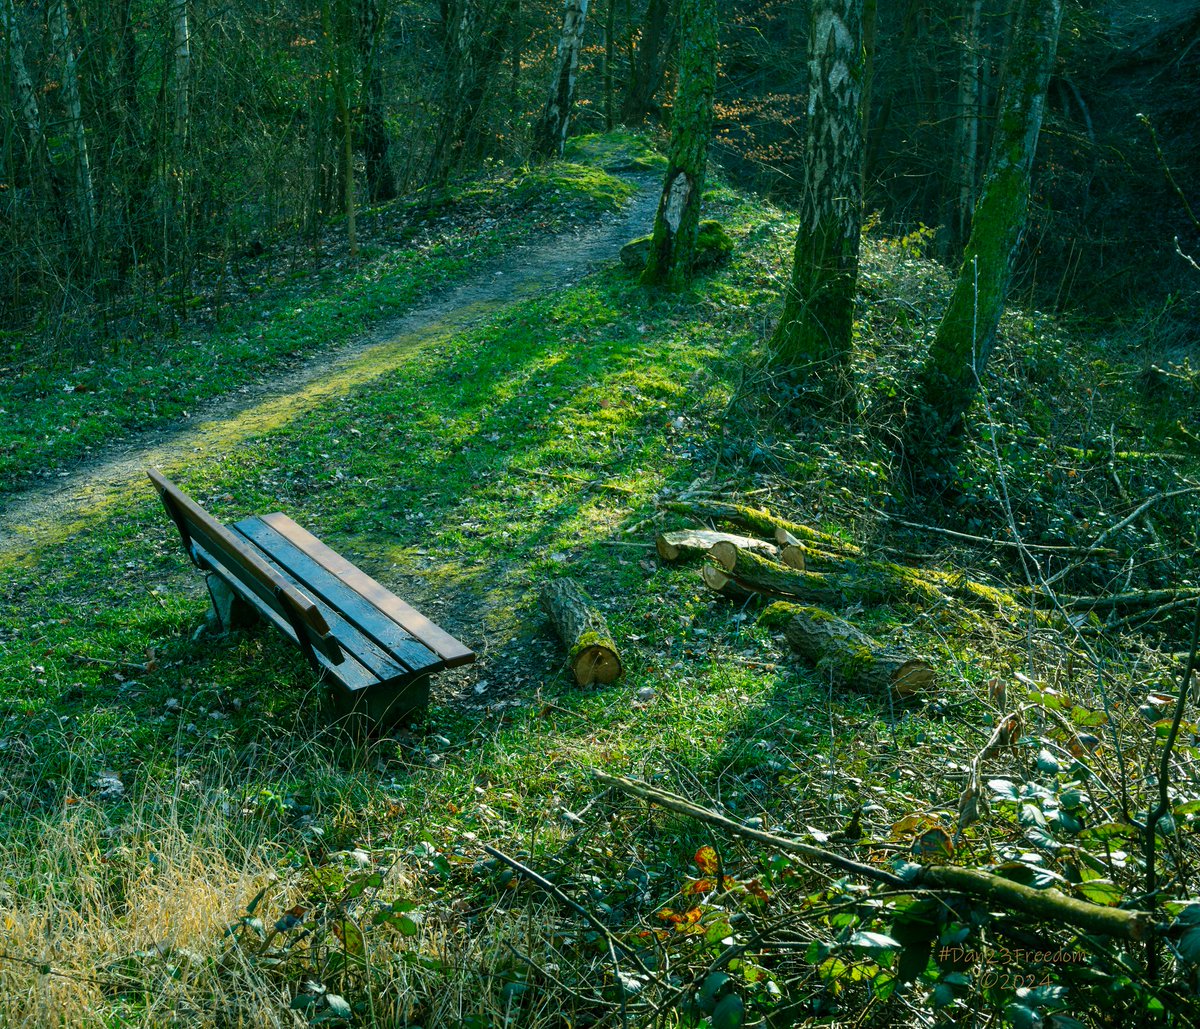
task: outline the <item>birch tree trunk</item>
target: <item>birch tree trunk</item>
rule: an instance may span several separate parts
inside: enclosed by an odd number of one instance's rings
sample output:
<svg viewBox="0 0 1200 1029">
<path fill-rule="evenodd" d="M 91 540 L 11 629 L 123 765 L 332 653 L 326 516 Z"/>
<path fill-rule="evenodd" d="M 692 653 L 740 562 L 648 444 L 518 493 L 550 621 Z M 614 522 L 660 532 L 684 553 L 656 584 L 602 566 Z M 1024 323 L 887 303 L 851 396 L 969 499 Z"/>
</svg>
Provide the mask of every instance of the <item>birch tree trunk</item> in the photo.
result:
<svg viewBox="0 0 1200 1029">
<path fill-rule="evenodd" d="M 173 138 L 174 157 L 177 167 L 181 167 L 189 130 L 190 118 L 190 95 L 191 63 L 190 32 L 188 12 L 188 0 L 172 0 L 171 10 L 174 45 L 173 57 L 174 71 L 174 105 Z"/>
<path fill-rule="evenodd" d="M 918 395 L 904 432 L 904 457 L 919 489 L 942 489 L 953 469 L 966 416 L 994 344 L 1026 218 L 1032 168 L 1040 130 L 1047 86 L 1055 60 L 1063 0 L 1023 0 L 1009 49 L 986 179 L 975 211 L 971 232 L 954 292 L 918 378 Z"/>
<path fill-rule="evenodd" d="M 352 76 L 350 49 L 352 30 L 349 0 L 332 0 L 333 10 L 328 0 L 322 6 L 323 29 L 330 48 L 329 54 L 340 156 L 339 176 L 342 188 L 341 207 L 346 219 L 347 243 L 351 257 L 357 256 L 353 126 L 349 103 L 350 83 Z"/>
<path fill-rule="evenodd" d="M 672 118 L 672 141 L 663 191 L 656 217 L 647 264 L 642 276 L 643 284 L 678 289 L 685 287 L 691 277 L 700 217 L 709 142 L 712 132 L 719 26 L 715 0 L 682 0 L 681 9 L 682 50 L 678 85 Z"/>
<path fill-rule="evenodd" d="M 568 132 L 580 51 L 586 23 L 588 0 L 566 0 L 563 13 L 563 24 L 548 98 L 534 133 L 534 154 L 539 157 L 561 157 Z"/>
<path fill-rule="evenodd" d="M 71 40 L 65 0 L 57 0 L 52 15 L 52 31 L 54 44 L 62 60 L 62 95 L 69 137 L 71 141 L 75 192 L 75 212 L 79 239 L 89 264 L 94 255 L 95 241 L 96 210 L 87 138 L 83 120 L 76 59 Z"/>
<path fill-rule="evenodd" d="M 12 0 L 0 0 L 0 20 L 8 40 L 9 63 L 13 79 L 13 87 L 28 138 L 29 151 L 35 164 L 42 163 L 45 157 L 46 141 L 37 96 L 26 66 L 24 46 L 17 17 Z"/>
<path fill-rule="evenodd" d="M 863 145 L 861 101 L 864 68 L 863 31 L 863 0 L 814 0 L 808 49 L 809 93 L 805 159 L 805 181 L 792 275 L 781 318 L 772 341 L 774 363 L 817 395 L 822 404 L 849 412 L 855 404 L 850 364 L 862 210 L 861 193 Z"/>
</svg>

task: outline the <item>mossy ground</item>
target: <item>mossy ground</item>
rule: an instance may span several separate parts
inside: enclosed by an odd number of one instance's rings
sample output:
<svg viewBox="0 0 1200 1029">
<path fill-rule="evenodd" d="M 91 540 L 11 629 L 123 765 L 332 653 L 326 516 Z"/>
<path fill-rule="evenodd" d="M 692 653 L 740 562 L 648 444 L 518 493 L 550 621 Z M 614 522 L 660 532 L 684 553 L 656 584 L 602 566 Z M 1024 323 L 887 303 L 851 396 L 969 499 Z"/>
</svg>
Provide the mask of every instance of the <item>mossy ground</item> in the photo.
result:
<svg viewBox="0 0 1200 1029">
<path fill-rule="evenodd" d="M 478 327 L 429 340 L 388 371 L 260 427 L 219 458 L 179 458 L 169 472 L 220 519 L 282 509 L 475 648 L 480 662 L 437 679 L 427 722 L 362 747 L 325 723 L 318 690 L 298 654 L 269 632 L 196 637 L 207 599 L 148 483 L 90 518 L 74 536 L 6 571 L 0 620 L 0 925 L 0 1022 L 120 1025 L 269 1023 L 291 1005 L 337 1018 L 343 994 L 360 1024 L 480 1026 L 642 1017 L 664 994 L 593 931 L 481 852 L 487 841 L 550 875 L 660 971 L 669 959 L 677 976 L 703 968 L 762 911 L 750 882 L 771 895 L 767 911 L 816 911 L 798 931 L 816 944 L 876 921 L 882 908 L 847 918 L 846 898 L 823 876 L 613 797 L 589 780 L 589 766 L 630 773 L 786 832 L 836 833 L 855 816 L 876 847 L 904 853 L 909 839 L 891 828 L 909 816 L 952 825 L 965 771 L 1002 714 L 1026 695 L 1013 673 L 1066 696 L 1088 719 L 1116 709 L 1130 760 L 1150 758 L 1155 731 L 1132 714 L 1146 688 L 1170 681 L 1151 651 L 1094 677 L 1071 638 L 946 608 L 899 605 L 844 613 L 883 641 L 897 640 L 935 659 L 941 685 L 930 709 L 896 709 L 884 698 L 841 696 L 792 660 L 756 616 L 708 596 L 694 569 L 662 567 L 653 556 L 660 502 L 685 494 L 746 498 L 896 559 L 1020 583 L 1019 563 L 1004 550 L 943 550 L 938 537 L 897 532 L 875 512 L 893 497 L 888 431 L 946 292 L 946 276 L 900 241 L 877 240 L 867 248 L 859 348 L 864 421 L 843 426 L 803 418 L 761 369 L 761 347 L 777 310 L 794 228 L 785 214 L 721 186 L 708 203 L 739 243 L 732 264 L 670 298 L 648 293 L 615 268 L 513 305 Z M 1012 314 L 990 386 L 992 423 L 961 475 L 957 524 L 978 535 L 1004 534 L 1003 481 L 1016 523 L 1033 543 L 1089 541 L 1114 518 L 1109 473 L 1067 458 L 1063 446 L 1092 448 L 1111 425 L 1122 450 L 1162 449 L 1124 351 L 1091 343 L 1033 315 Z M 875 981 L 883 959 L 860 950 L 837 966 L 788 951 L 773 964 L 741 960 L 732 986 L 750 1009 L 802 1020 L 891 1003 Z M 577 576 L 602 607 L 627 664 L 627 677 L 608 688 L 575 690 L 535 600 L 539 581 L 564 571 Z M 1076 588 L 1100 585 L 1134 559 L 1163 575 L 1168 562 L 1134 526 L 1076 577 Z M 945 981 L 932 965 L 909 995 L 913 1004 L 1002 1009 L 1014 993 Z M 1036 849 L 1001 803 L 962 843 L 964 860 Z M 723 899 L 686 894 L 698 845 L 714 842 L 737 884 Z M 1198 459 L 1128 472 L 1126 490 L 1197 470 Z M 990 772 L 1034 779 L 1033 742 Z M 1155 511 L 1164 531 L 1195 513 L 1195 498 L 1180 497 Z M 1115 758 L 1104 745 L 1090 761 L 1108 778 Z M 1062 798 L 1069 785 L 1066 758 L 1048 796 Z M 1089 818 L 1101 823 L 1108 801 L 1097 787 Z M 697 924 L 659 916 L 666 909 L 697 913 Z M 1108 663 L 1122 653 L 1096 637 Z"/>
</svg>

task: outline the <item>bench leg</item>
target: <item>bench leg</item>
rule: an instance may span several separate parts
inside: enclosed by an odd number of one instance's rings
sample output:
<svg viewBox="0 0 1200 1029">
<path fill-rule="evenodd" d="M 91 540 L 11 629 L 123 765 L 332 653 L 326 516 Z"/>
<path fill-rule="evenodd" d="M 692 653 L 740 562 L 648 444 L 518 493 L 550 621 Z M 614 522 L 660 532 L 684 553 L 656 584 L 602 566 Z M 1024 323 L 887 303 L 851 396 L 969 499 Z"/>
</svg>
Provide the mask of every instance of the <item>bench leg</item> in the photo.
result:
<svg viewBox="0 0 1200 1029">
<path fill-rule="evenodd" d="M 234 592 L 219 576 L 210 573 L 205 577 L 212 606 L 211 616 L 222 631 L 251 627 L 259 621 L 259 616 L 255 609 Z"/>
<path fill-rule="evenodd" d="M 422 718 L 428 706 L 430 693 L 429 684 L 430 675 L 426 674 L 405 681 L 380 683 L 360 691 L 349 692 L 335 683 L 330 683 L 330 699 L 335 713 L 351 733 L 361 735 L 388 731 L 403 722 Z"/>
</svg>

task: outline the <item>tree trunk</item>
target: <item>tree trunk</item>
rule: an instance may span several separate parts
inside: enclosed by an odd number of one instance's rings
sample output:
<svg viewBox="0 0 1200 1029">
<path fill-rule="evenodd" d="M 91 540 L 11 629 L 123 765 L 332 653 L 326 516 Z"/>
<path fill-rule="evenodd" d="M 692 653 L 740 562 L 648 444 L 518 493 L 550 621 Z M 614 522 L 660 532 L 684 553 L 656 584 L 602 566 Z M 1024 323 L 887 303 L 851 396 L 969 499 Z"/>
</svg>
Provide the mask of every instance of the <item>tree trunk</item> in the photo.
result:
<svg viewBox="0 0 1200 1029">
<path fill-rule="evenodd" d="M 993 347 L 1026 217 L 1032 165 L 1035 157 L 1047 85 L 1053 67 L 1062 13 L 1062 0 L 1023 0 L 1006 60 L 1005 81 L 994 133 L 987 177 L 973 219 L 971 232 L 955 290 L 918 379 L 918 395 L 906 425 L 903 444 L 905 461 L 919 489 L 942 489 L 952 473 L 966 415 Z"/>
<path fill-rule="evenodd" d="M 587 593 L 571 578 L 562 578 L 550 582 L 544 587 L 540 599 L 541 606 L 552 622 L 560 638 L 568 649 L 568 665 L 577 683 L 584 686 L 594 683 L 608 684 L 616 680 L 623 672 L 621 659 L 603 616 L 595 607 Z"/>
<path fill-rule="evenodd" d="M 75 207 L 78 238 L 89 264 L 94 256 L 95 242 L 96 211 L 90 159 L 79 88 L 76 58 L 71 40 L 65 0 L 56 0 L 52 18 L 53 41 L 63 62 L 62 95 L 72 146 L 75 187 Z"/>
<path fill-rule="evenodd" d="M 747 551 L 765 559 L 778 562 L 791 569 L 802 571 L 806 570 L 806 558 L 804 548 L 797 546 L 787 546 L 781 550 L 773 545 L 757 540 L 745 540 L 732 535 L 725 538 L 716 540 L 709 549 L 709 556 L 720 566 L 730 571 L 736 566 L 738 553 Z"/>
<path fill-rule="evenodd" d="M 862 30 L 863 0 L 814 0 L 808 50 L 809 96 L 805 159 L 805 181 L 790 289 L 786 293 L 783 313 L 772 341 L 774 363 L 816 393 L 821 403 L 848 412 L 855 404 L 850 363 L 861 222 L 861 193 L 863 150 L 861 99 L 864 67 Z"/>
<path fill-rule="evenodd" d="M 860 548 L 835 536 L 773 514 L 767 510 L 724 501 L 698 500 L 668 502 L 662 506 L 666 510 L 699 520 L 723 521 L 775 539 L 777 543 L 791 543 L 797 540 L 843 556 L 858 557 L 863 554 Z M 788 534 L 795 539 L 780 538 L 780 533 Z"/>
<path fill-rule="evenodd" d="M 24 48 L 19 24 L 12 0 L 0 0 L 0 20 L 8 40 L 8 57 L 13 80 L 13 87 L 28 139 L 27 143 L 31 157 L 31 165 L 45 165 L 46 151 L 46 139 L 36 92 L 26 66 Z"/>
<path fill-rule="evenodd" d="M 345 217 L 348 248 L 351 258 L 357 255 L 355 174 L 353 127 L 349 103 L 350 83 L 352 78 L 351 57 L 351 38 L 353 30 L 351 21 L 350 0 L 327 0 L 322 6 L 322 18 L 324 33 L 330 49 L 329 58 L 335 109 L 335 135 L 339 145 L 340 157 L 339 179 L 341 184 L 341 208 Z"/>
<path fill-rule="evenodd" d="M 382 59 L 380 41 L 384 31 L 385 23 L 379 0 L 357 0 L 357 42 L 362 73 L 361 96 L 361 134 L 369 200 L 374 204 L 393 199 L 397 194 L 397 186 L 391 162 L 390 141 L 385 121 Z"/>
<path fill-rule="evenodd" d="M 534 155 L 544 158 L 562 156 L 568 132 L 580 51 L 586 23 L 588 0 L 566 0 L 563 13 L 563 24 L 548 98 L 534 133 Z"/>
<path fill-rule="evenodd" d="M 679 80 L 672 118 L 672 140 L 667 173 L 654 227 L 647 264 L 642 276 L 643 284 L 678 289 L 685 287 L 691 278 L 705 178 L 708 146 L 712 131 L 719 25 L 715 0 L 681 0 L 682 53 Z"/>
<path fill-rule="evenodd" d="M 774 544 L 744 536 L 710 530 L 693 530 L 689 529 L 663 533 L 656 540 L 656 550 L 663 562 L 672 563 L 707 554 L 716 543 L 727 542 L 739 548 L 755 551 L 772 559 L 779 555 L 779 548 Z"/>
<path fill-rule="evenodd" d="M 603 84 L 605 127 L 608 132 L 614 128 L 613 83 L 614 39 L 616 0 L 608 0 L 606 12 L 605 33 L 605 51 L 602 80 Z"/>
<path fill-rule="evenodd" d="M 643 29 L 635 55 L 631 55 L 630 68 L 631 78 L 621 114 L 621 123 L 630 126 L 641 125 L 650 112 L 654 97 L 660 88 L 677 40 L 675 19 L 672 10 L 673 0 L 649 0 L 643 24 Z"/>
<path fill-rule="evenodd" d="M 818 674 L 829 675 L 835 686 L 855 688 L 885 696 L 892 692 L 901 697 L 911 696 L 933 686 L 934 670 L 926 659 L 907 653 L 889 650 L 846 620 L 820 608 L 780 602 L 771 605 L 763 615 L 761 622 L 782 629 L 792 649 L 816 667 Z"/>
<path fill-rule="evenodd" d="M 171 9 L 174 45 L 173 59 L 175 92 L 174 97 L 173 144 L 177 168 L 181 164 L 189 130 L 190 114 L 190 89 L 191 67 L 190 33 L 188 15 L 188 0 L 173 0 Z"/>
<path fill-rule="evenodd" d="M 960 45 L 960 66 L 955 119 L 954 165 L 945 225 L 946 231 L 946 256 L 955 260 L 959 259 L 970 231 L 971 217 L 975 205 L 978 170 L 978 154 L 982 88 L 982 56 L 980 34 L 983 0 L 965 0 Z"/>
<path fill-rule="evenodd" d="M 500 0 L 484 9 L 480 0 L 441 0 L 445 30 L 444 45 L 445 71 L 442 113 L 435 143 L 431 175 L 434 183 L 445 184 L 460 165 L 478 151 L 478 120 L 495 73 L 504 60 L 506 44 L 517 31 L 516 16 L 519 0 Z"/>
</svg>

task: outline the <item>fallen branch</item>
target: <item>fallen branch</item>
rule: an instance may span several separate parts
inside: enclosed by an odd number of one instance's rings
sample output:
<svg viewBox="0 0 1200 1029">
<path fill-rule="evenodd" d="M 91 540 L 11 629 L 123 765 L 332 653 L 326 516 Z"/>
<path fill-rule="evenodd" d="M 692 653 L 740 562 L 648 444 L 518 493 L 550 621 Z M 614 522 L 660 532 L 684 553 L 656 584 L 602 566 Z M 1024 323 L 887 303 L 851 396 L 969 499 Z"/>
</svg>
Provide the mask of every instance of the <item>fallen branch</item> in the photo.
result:
<svg viewBox="0 0 1200 1029">
<path fill-rule="evenodd" d="M 881 883 L 903 889 L 927 888 L 948 890 L 981 899 L 1006 910 L 1019 912 L 1040 920 L 1071 926 L 1086 933 L 1132 940 L 1147 939 L 1157 930 L 1149 912 L 1108 907 L 1073 898 L 1056 889 L 1038 890 L 985 871 L 954 866 L 907 864 L 904 876 L 850 859 L 818 847 L 745 826 L 722 815 L 698 806 L 680 797 L 627 778 L 595 770 L 590 773 L 598 781 L 630 795 L 745 838 Z"/>
</svg>

